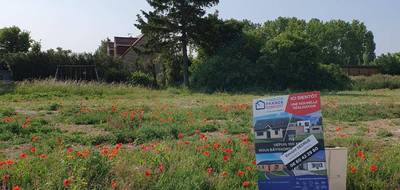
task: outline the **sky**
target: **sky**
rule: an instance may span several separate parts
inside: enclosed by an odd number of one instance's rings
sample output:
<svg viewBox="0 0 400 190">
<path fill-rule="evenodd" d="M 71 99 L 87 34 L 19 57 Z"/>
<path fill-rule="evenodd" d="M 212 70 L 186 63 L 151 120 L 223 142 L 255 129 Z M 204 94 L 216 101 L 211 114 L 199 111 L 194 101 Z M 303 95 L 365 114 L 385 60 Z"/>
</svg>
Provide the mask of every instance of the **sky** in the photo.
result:
<svg viewBox="0 0 400 190">
<path fill-rule="evenodd" d="M 75 52 L 94 52 L 102 39 L 115 36 L 135 36 L 141 33 L 135 27 L 136 19 L 141 10 L 151 10 L 146 0 L 0 0 L 0 28 L 15 25 L 30 32 L 33 39 L 41 42 L 43 49 L 62 47 L 64 49 L 70 49 Z M 212 9 L 218 9 L 220 17 L 224 18 L 247 19 L 257 23 L 262 23 L 268 20 L 273 20 L 280 16 L 287 17 L 296 17 L 308 20 L 312 18 L 317 18 L 325 21 L 333 19 L 340 19 L 348 21 L 355 19 L 362 21 L 375 35 L 376 49 L 377 54 L 400 51 L 400 0 L 395 0 L 220 0 L 219 5 Z"/>
</svg>

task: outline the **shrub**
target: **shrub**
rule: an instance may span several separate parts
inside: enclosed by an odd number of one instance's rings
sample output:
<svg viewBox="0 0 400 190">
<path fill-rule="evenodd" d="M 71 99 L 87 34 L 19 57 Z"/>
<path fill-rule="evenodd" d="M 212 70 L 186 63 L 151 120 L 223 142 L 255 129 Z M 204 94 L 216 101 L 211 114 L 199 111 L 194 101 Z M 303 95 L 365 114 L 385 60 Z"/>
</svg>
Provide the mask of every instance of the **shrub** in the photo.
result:
<svg viewBox="0 0 400 190">
<path fill-rule="evenodd" d="M 318 77 L 319 78 L 315 78 L 313 82 L 318 84 L 319 82 L 319 89 L 340 90 L 346 89 L 350 88 L 351 84 L 351 79 L 342 72 L 341 68 L 337 65 L 328 65 L 320 64 L 319 68 Z"/>
<path fill-rule="evenodd" d="M 387 53 L 389 54 L 384 54 L 380 56 L 375 60 L 375 64 L 379 66 L 382 73 L 385 74 L 397 75 L 400 74 L 400 52 L 398 53 L 393 53 L 395 54 Z"/>
<path fill-rule="evenodd" d="M 197 88 L 208 91 L 232 91 L 247 90 L 244 88 L 248 88 L 254 86 L 252 83 L 254 79 L 251 75 L 251 71 L 253 68 L 250 61 L 245 58 L 236 58 L 219 56 L 215 56 L 206 60 L 205 62 L 196 64 L 192 69 L 193 71 L 192 78 L 192 82 L 195 88 Z"/>
<path fill-rule="evenodd" d="M 133 85 L 142 86 L 150 87 L 154 85 L 154 80 L 152 76 L 148 74 L 144 73 L 140 71 L 136 71 L 132 73 L 131 74 L 129 78 L 129 83 Z"/>
<path fill-rule="evenodd" d="M 362 90 L 381 89 L 387 88 L 391 89 L 395 89 L 400 88 L 400 76 L 384 75 L 378 74 L 380 75 L 366 76 L 356 76 L 351 78 L 352 80 L 352 88 L 355 90 Z"/>
<path fill-rule="evenodd" d="M 61 105 L 57 103 L 53 103 L 49 106 L 48 110 L 51 111 L 56 111 L 60 109 L 61 107 Z"/>
</svg>

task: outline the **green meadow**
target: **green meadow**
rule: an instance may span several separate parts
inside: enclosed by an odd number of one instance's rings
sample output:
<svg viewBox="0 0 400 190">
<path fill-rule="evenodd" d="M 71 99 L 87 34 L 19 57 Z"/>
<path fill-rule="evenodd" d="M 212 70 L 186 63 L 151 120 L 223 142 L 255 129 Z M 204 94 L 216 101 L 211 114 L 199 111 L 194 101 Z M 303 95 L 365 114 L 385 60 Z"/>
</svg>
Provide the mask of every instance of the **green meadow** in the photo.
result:
<svg viewBox="0 0 400 190">
<path fill-rule="evenodd" d="M 203 189 L 257 189 L 256 183 L 258 176 L 254 163 L 255 159 L 252 126 L 251 101 L 258 97 L 285 94 L 290 92 L 236 94 L 222 93 L 205 94 L 183 89 L 170 88 L 159 90 L 137 87 L 121 84 L 59 82 L 45 81 L 19 82 L 10 85 L 0 84 L 0 184 L 6 190 L 18 185 L 23 189 L 162 189 L 172 190 Z M 322 92 L 322 109 L 324 121 L 325 145 L 331 147 L 348 147 L 347 185 L 348 189 L 395 189 L 399 187 L 400 177 L 400 90 L 382 89 L 378 90 Z"/>
</svg>

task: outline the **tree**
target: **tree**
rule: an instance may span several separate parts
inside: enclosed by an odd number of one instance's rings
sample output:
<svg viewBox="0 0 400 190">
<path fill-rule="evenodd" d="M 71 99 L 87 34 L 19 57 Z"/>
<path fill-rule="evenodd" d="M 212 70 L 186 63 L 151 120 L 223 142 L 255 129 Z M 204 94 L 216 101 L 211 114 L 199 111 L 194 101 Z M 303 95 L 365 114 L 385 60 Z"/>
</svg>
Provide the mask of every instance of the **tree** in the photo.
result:
<svg viewBox="0 0 400 190">
<path fill-rule="evenodd" d="M 383 54 L 380 56 L 375 60 L 375 64 L 380 67 L 381 71 L 383 74 L 398 75 L 400 74 L 400 52 L 396 53 L 393 53 Z"/>
<path fill-rule="evenodd" d="M 7 27 L 0 29 L 0 54 L 11 53 L 23 52 L 27 52 L 29 49 L 31 45 L 32 40 L 31 39 L 29 32 L 25 31 L 21 31 L 21 29 L 15 26 L 11 26 L 13 27 Z"/>
<path fill-rule="evenodd" d="M 364 65 L 366 65 L 370 64 L 375 60 L 376 56 L 375 51 L 376 45 L 374 41 L 374 36 L 372 32 L 371 31 L 367 31 L 369 32 L 365 33 L 364 46 L 364 50 L 363 57 Z"/>
<path fill-rule="evenodd" d="M 276 89 L 313 89 L 317 88 L 312 80 L 315 80 L 314 75 L 318 74 L 318 65 L 317 60 L 318 52 L 318 48 L 314 45 L 310 43 L 302 36 L 286 32 L 279 35 L 266 43 L 263 49 L 261 50 L 264 54 L 270 61 L 269 62 L 270 66 L 273 71 L 272 76 L 274 76 L 271 81 L 275 81 Z M 261 64 L 260 60 L 258 63 Z"/>
<path fill-rule="evenodd" d="M 151 47 L 151 49 L 159 50 L 159 48 L 170 48 L 177 51 L 181 51 L 182 55 L 183 75 L 185 86 L 189 87 L 189 61 L 187 47 L 200 35 L 199 31 L 202 31 L 202 21 L 206 12 L 204 9 L 215 5 L 219 3 L 219 0 L 146 0 L 154 10 L 148 12 L 142 11 L 142 15 L 137 15 L 138 24 L 134 25 L 148 38 L 148 43 Z"/>
</svg>

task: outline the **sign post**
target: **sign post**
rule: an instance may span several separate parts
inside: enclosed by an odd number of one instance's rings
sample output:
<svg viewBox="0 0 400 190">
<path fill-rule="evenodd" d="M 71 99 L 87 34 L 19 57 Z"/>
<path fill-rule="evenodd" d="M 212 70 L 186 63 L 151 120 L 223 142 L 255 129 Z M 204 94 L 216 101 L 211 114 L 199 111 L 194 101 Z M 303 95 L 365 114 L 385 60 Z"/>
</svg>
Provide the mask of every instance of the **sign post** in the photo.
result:
<svg viewBox="0 0 400 190">
<path fill-rule="evenodd" d="M 327 170 L 328 166 L 326 160 L 323 135 L 323 130 L 320 97 L 320 92 L 308 92 L 268 98 L 264 98 L 253 100 L 253 121 L 255 140 L 256 160 L 259 179 L 258 184 L 260 190 L 279 190 L 283 189 L 288 190 L 329 190 Z"/>
</svg>

